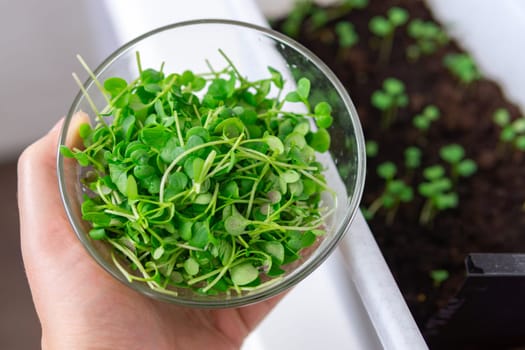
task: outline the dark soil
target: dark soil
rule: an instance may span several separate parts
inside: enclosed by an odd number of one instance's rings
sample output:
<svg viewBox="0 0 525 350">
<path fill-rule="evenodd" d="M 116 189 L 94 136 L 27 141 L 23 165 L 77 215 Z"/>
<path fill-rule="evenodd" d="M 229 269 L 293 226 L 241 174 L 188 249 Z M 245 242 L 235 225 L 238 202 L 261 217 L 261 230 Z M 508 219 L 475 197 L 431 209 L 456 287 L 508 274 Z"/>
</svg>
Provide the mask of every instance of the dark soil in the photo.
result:
<svg viewBox="0 0 525 350">
<path fill-rule="evenodd" d="M 477 162 L 479 169 L 472 177 L 458 180 L 459 207 L 439 213 L 431 226 L 421 226 L 417 220 L 424 201 L 418 194 L 412 203 L 401 205 L 392 225 L 386 225 L 384 211 L 380 211 L 369 223 L 377 241 L 419 326 L 423 328 L 430 317 L 456 293 L 465 276 L 464 259 L 470 252 L 525 252 L 525 213 L 522 208 L 525 201 L 525 157 L 522 153 L 498 146 L 499 130 L 492 122 L 492 114 L 498 107 L 507 107 L 514 119 L 522 114 L 517 107 L 509 102 L 496 83 L 484 78 L 469 85 L 463 85 L 445 69 L 442 63 L 444 55 L 464 51 L 452 40 L 433 55 L 424 57 L 413 63 L 407 62 L 404 49 L 413 41 L 406 35 L 405 25 L 396 32 L 392 54 L 387 65 L 378 64 L 378 50 L 373 48 L 374 40 L 368 29 L 369 19 L 375 15 L 384 15 L 389 7 L 396 4 L 408 10 L 411 17 L 435 21 L 423 2 L 414 0 L 371 1 L 366 9 L 355 9 L 343 17 L 328 23 L 322 29 L 312 30 L 310 21 L 306 20 L 297 39 L 327 63 L 347 88 L 360 116 L 366 139 L 378 141 L 379 155 L 368 160 L 368 172 L 362 206 L 366 207 L 383 192 L 384 182 L 376 174 L 377 165 L 387 160 L 394 161 L 398 166 L 399 175 L 409 181 L 417 194 L 417 186 L 421 179 L 421 171 L 410 178 L 403 165 L 403 151 L 407 146 L 416 145 L 423 149 L 423 167 L 439 163 L 439 150 L 444 144 L 459 143 L 465 148 L 467 156 Z M 394 124 L 387 131 L 380 128 L 381 112 L 371 106 L 370 97 L 373 91 L 379 89 L 385 77 L 394 77 L 404 81 L 410 100 L 409 105 L 401 110 Z M 350 49 L 339 49 L 333 28 L 335 23 L 343 18 L 353 23 L 359 35 L 359 43 Z M 426 137 L 412 126 L 411 119 L 430 103 L 439 107 L 442 117 L 432 125 Z M 451 276 L 438 287 L 428 274 L 435 269 L 447 269 Z"/>
</svg>

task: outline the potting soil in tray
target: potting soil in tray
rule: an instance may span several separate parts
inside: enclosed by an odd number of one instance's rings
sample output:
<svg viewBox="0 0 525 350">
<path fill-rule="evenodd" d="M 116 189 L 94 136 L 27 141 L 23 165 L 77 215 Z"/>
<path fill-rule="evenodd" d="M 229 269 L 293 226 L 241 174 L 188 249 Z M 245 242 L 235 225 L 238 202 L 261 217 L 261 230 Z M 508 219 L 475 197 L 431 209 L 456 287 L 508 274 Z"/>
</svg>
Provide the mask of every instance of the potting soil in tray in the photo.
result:
<svg viewBox="0 0 525 350">
<path fill-rule="evenodd" d="M 506 99 L 497 84 L 482 77 L 468 84 L 460 82 L 442 63 L 447 54 L 465 52 L 451 39 L 434 53 L 412 61 L 407 59 L 406 48 L 415 41 L 407 35 L 408 22 L 417 18 L 427 21 L 435 21 L 423 2 L 412 0 L 395 1 L 370 1 L 366 9 L 355 8 L 341 16 L 334 8 L 327 8 L 332 18 L 316 29 L 311 10 L 301 23 L 296 39 L 318 55 L 335 73 L 347 88 L 356 107 L 367 139 L 378 142 L 378 155 L 368 158 L 366 186 L 361 208 L 368 208 L 383 192 L 386 181 L 377 175 L 377 165 L 387 161 L 395 162 L 397 168 L 396 179 L 401 179 L 412 188 L 414 199 L 408 203 L 401 203 L 391 223 L 387 223 L 387 210 L 381 208 L 368 223 L 417 322 L 421 328 L 457 292 L 465 275 L 464 260 L 467 254 L 473 252 L 525 252 L 525 214 L 523 207 L 525 200 L 525 153 L 499 141 L 501 128 L 493 123 L 493 114 L 499 108 L 507 108 L 513 121 L 522 116 L 518 108 Z M 440 158 L 440 148 L 449 144 L 459 144 L 465 149 L 465 157 L 475 161 L 478 169 L 472 176 L 455 179 L 452 186 L 458 197 L 458 207 L 441 211 L 427 224 L 419 223 L 420 215 L 425 200 L 418 192 L 418 185 L 424 181 L 423 168 L 441 163 L 449 176 L 451 167 Z M 385 64 L 379 61 L 379 39 L 369 31 L 369 21 L 374 16 L 384 16 L 393 5 L 408 10 L 409 20 L 395 31 L 391 53 Z M 395 119 L 387 129 L 382 124 L 382 112 L 371 104 L 371 94 L 382 87 L 384 80 L 390 77 L 398 79 L 404 83 L 409 103 L 398 110 Z M 424 133 L 413 126 L 412 121 L 428 104 L 439 107 L 440 116 Z M 335 27 L 341 21 L 352 22 L 359 41 L 350 48 L 340 48 Z M 422 150 L 421 167 L 411 171 L 404 166 L 404 150 L 410 146 L 416 146 Z M 283 32 L 283 21 L 276 21 L 273 26 Z M 439 273 L 432 277 L 432 271 Z"/>
</svg>

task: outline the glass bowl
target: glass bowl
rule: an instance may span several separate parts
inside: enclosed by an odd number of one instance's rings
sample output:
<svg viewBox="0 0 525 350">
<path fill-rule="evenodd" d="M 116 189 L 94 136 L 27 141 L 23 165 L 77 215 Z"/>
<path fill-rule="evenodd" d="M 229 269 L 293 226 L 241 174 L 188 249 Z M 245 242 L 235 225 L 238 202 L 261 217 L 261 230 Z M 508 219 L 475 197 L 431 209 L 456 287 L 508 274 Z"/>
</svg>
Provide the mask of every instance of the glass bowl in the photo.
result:
<svg viewBox="0 0 525 350">
<path fill-rule="evenodd" d="M 283 267 L 285 273 L 271 282 L 249 290 L 208 295 L 190 289 L 173 287 L 168 293 L 152 289 L 147 283 L 126 278 L 113 260 L 110 245 L 103 240 L 94 240 L 88 233 L 91 229 L 90 224 L 82 219 L 81 207 L 85 196 L 89 194 L 81 181 L 86 172 L 75 160 L 64 157 L 62 152 L 58 152 L 58 173 L 59 185 L 64 206 L 73 229 L 85 248 L 97 263 L 118 280 L 142 294 L 161 300 L 187 306 L 210 308 L 237 307 L 260 301 L 278 294 L 293 286 L 310 274 L 331 254 L 347 231 L 358 209 L 364 185 L 365 173 L 364 139 L 356 110 L 346 90 L 329 68 L 307 49 L 293 40 L 273 30 L 238 21 L 206 19 L 177 23 L 151 31 L 122 46 L 93 71 L 93 76 L 83 84 L 83 88 L 90 97 L 90 102 L 81 91 L 74 100 L 64 123 L 58 147 L 66 145 L 78 134 L 78 124 L 73 121 L 74 115 L 79 111 L 89 112 L 93 106 L 102 111 L 107 106 L 107 102 L 96 81 L 103 82 L 109 77 L 118 76 L 129 82 L 138 77 L 136 53 L 140 52 L 141 68 L 157 68 L 162 65 L 165 73 L 189 71 L 198 72 L 209 71 L 209 67 L 225 67 L 225 58 L 219 53 L 219 49 L 226 53 L 239 72 L 251 81 L 268 77 L 268 65 L 281 71 L 287 83 L 284 93 L 295 89 L 300 78 L 305 77 L 311 81 L 310 100 L 312 107 L 318 101 L 327 100 L 332 108 L 333 123 L 327 130 L 332 138 L 328 153 L 317 154 L 317 159 L 323 166 L 326 179 L 336 196 L 322 196 L 325 205 L 333 209 L 325 224 L 326 233 L 314 243 L 312 247 L 304 250 L 300 259 Z M 129 274 L 138 274 L 125 259 L 116 254 L 120 269 L 124 268 Z M 92 111 L 89 115 L 92 126 L 98 121 Z M 111 115 L 105 119 L 111 123 Z M 232 271 L 225 271 L 226 276 Z"/>
</svg>

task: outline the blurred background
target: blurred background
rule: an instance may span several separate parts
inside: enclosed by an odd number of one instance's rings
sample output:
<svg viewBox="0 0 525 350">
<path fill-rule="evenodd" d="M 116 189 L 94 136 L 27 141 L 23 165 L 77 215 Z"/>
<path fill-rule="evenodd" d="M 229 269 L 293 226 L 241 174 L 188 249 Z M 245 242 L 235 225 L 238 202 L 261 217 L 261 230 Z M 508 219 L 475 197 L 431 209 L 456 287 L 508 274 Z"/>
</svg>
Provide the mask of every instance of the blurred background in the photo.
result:
<svg viewBox="0 0 525 350">
<path fill-rule="evenodd" d="M 23 267 L 19 245 L 18 213 L 16 203 L 16 161 L 22 149 L 43 134 L 62 116 L 66 114 L 70 103 L 78 90 L 71 76 L 71 72 L 79 70 L 74 55 L 79 52 L 90 62 L 96 64 L 117 47 L 118 41 L 103 2 L 58 0 L 47 2 L 30 0 L 21 2 L 0 1 L 0 74 L 2 81 L 0 88 L 0 114 L 3 126 L 0 131 L 0 218 L 2 225 L 3 242 L 0 246 L 0 263 L 5 269 L 0 287 L 0 349 L 40 349 L 40 327 L 32 302 Z"/>
</svg>

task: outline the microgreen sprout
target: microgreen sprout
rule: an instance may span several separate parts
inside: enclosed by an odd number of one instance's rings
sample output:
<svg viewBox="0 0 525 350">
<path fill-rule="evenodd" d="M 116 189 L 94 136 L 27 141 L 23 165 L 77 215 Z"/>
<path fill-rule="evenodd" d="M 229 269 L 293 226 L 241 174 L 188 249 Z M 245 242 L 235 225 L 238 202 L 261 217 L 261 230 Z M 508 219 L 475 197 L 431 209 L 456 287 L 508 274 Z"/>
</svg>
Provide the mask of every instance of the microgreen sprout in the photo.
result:
<svg viewBox="0 0 525 350">
<path fill-rule="evenodd" d="M 418 168 L 421 166 L 421 162 L 422 152 L 420 148 L 414 146 L 410 146 L 405 149 L 404 153 L 405 167 L 410 170 L 413 170 Z"/>
<path fill-rule="evenodd" d="M 326 9 L 320 7 L 314 6 L 316 7 L 312 7 L 311 14 L 308 22 L 312 24 L 311 25 L 310 30 L 314 30 L 318 29 L 322 27 L 330 20 L 329 15 Z"/>
<path fill-rule="evenodd" d="M 423 170 L 423 174 L 425 181 L 419 184 L 418 189 L 419 194 L 425 198 L 426 200 L 421 211 L 419 220 L 422 225 L 427 225 L 431 223 L 439 211 L 457 207 L 458 203 L 458 195 L 453 189 L 453 182 L 446 176 L 444 167 L 440 165 L 434 165 L 428 167 Z"/>
<path fill-rule="evenodd" d="M 340 6 L 346 9 L 354 9 L 354 8 L 358 9 L 362 9 L 367 7 L 369 2 L 368 0 L 342 0 L 340 4 Z"/>
<path fill-rule="evenodd" d="M 435 52 L 444 45 L 448 43 L 448 36 L 439 25 L 432 21 L 425 21 L 421 19 L 414 19 L 407 25 L 407 33 L 415 42 L 406 48 L 406 54 L 408 58 L 413 61 L 417 60 L 422 56 L 433 54 Z"/>
<path fill-rule="evenodd" d="M 457 144 L 448 144 L 450 145 L 443 146 L 440 150 L 440 157 L 445 161 L 450 164 L 451 168 L 451 175 L 453 180 L 457 181 L 458 177 L 469 177 L 474 174 L 477 170 L 477 164 L 471 159 L 465 159 L 465 150 L 461 145 Z"/>
<path fill-rule="evenodd" d="M 374 201 L 370 205 L 367 209 L 361 210 L 367 219 L 372 219 L 379 209 L 383 208 L 387 211 L 386 216 L 386 221 L 389 225 L 393 223 L 396 214 L 401 203 L 407 203 L 413 200 L 413 189 L 402 180 L 395 178 L 397 172 L 397 168 L 393 162 L 383 162 L 377 168 L 377 172 L 378 176 L 384 179 L 385 183 L 383 193 Z"/>
<path fill-rule="evenodd" d="M 382 120 L 381 124 L 384 129 L 387 129 L 395 120 L 399 109 L 408 105 L 408 96 L 405 91 L 405 85 L 398 79 L 390 77 L 385 79 L 381 90 L 374 91 L 371 97 L 371 102 L 373 106 L 382 111 Z"/>
<path fill-rule="evenodd" d="M 493 122 L 501 129 L 499 137 L 500 144 L 505 145 L 512 145 L 513 148 L 520 151 L 525 151 L 525 117 L 521 117 L 514 120 L 511 119 L 511 116 L 508 110 L 504 108 L 498 108 L 493 114 Z"/>
<path fill-rule="evenodd" d="M 449 274 L 448 270 L 442 269 L 436 269 L 430 271 L 430 276 L 433 281 L 435 287 L 438 287 L 449 278 Z"/>
<path fill-rule="evenodd" d="M 313 0 L 296 0 L 293 7 L 291 11 L 285 20 L 282 25 L 282 29 L 285 34 L 291 37 L 297 38 L 300 33 L 300 29 L 307 16 L 311 13 L 313 6 Z"/>
<path fill-rule="evenodd" d="M 335 26 L 335 31 L 338 37 L 338 43 L 341 48 L 350 48 L 354 46 L 358 42 L 359 38 L 358 34 L 356 32 L 352 23 L 345 21 L 340 21 Z"/>
<path fill-rule="evenodd" d="M 160 293 L 176 294 L 175 288 L 187 288 L 203 294 L 242 293 L 266 285 L 283 274 L 287 264 L 300 258 L 302 249 L 314 245 L 325 232 L 325 220 L 332 211 L 321 203 L 321 192 L 334 193 L 327 185 L 322 166 L 316 159 L 315 152 L 324 152 L 329 148 L 330 135 L 326 129 L 332 124 L 331 106 L 321 101 L 312 108 L 309 102 L 310 81 L 304 78 L 298 80 L 296 89 L 282 98 L 284 83 L 281 73 L 269 66 L 268 78 L 252 81 L 242 76 L 227 56 L 221 51 L 227 67 L 200 74 L 189 71 L 167 74 L 161 70 L 143 69 L 138 55 L 139 78 L 129 82 L 119 77 L 107 78 L 100 87 L 110 104 L 99 114 L 96 110 L 98 121 L 95 125 L 83 124 L 79 128 L 83 149 L 61 146 L 61 155 L 76 159 L 83 170 L 82 182 L 86 193 L 81 208 L 82 216 L 92 227 L 89 233 L 91 239 L 106 241 L 113 249 L 111 256 L 116 266 L 129 281 L 141 281 Z M 306 114 L 293 113 L 283 108 L 289 102 L 304 104 Z M 278 91 L 275 96 L 269 93 L 273 88 Z"/>
<path fill-rule="evenodd" d="M 463 53 L 456 54 L 448 54 L 444 57 L 443 62 L 445 67 L 464 85 L 468 85 L 481 78 L 481 75 L 474 61 L 470 55 Z"/>
<path fill-rule="evenodd" d="M 399 7 L 393 6 L 387 12 L 386 16 L 373 16 L 369 22 L 369 28 L 372 33 L 378 37 L 380 41 L 379 56 L 379 63 L 386 64 L 389 60 L 393 44 L 394 36 L 396 29 L 406 23 L 409 17 L 408 12 L 404 9 Z"/>
<path fill-rule="evenodd" d="M 428 105 L 423 109 L 421 113 L 415 116 L 412 120 L 413 125 L 418 129 L 424 133 L 426 133 L 430 127 L 432 123 L 439 119 L 440 115 L 440 111 L 439 108 L 433 105 Z"/>
</svg>

